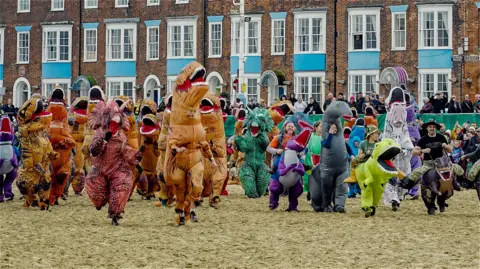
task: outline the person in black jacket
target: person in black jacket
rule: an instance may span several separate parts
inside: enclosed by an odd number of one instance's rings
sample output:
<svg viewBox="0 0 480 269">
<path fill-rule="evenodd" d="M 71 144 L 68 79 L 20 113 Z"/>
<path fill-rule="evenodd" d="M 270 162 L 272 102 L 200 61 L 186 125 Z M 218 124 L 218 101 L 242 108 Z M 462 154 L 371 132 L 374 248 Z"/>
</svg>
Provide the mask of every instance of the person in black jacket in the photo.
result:
<svg viewBox="0 0 480 269">
<path fill-rule="evenodd" d="M 375 106 L 375 110 L 377 110 L 378 114 L 386 114 L 387 110 L 386 111 L 385 101 L 383 96 L 380 96 L 378 102 L 377 100 L 377 104 Z"/>
<path fill-rule="evenodd" d="M 461 111 L 460 104 L 456 101 L 456 97 L 454 96 L 453 95 L 448 103 L 447 102 L 446 108 L 449 114 L 461 113 Z"/>
<path fill-rule="evenodd" d="M 363 106 L 365 102 L 365 100 L 362 93 L 360 91 L 357 96 L 356 109 L 359 112 L 357 113 L 363 114 L 362 110 L 364 106 Z"/>
<path fill-rule="evenodd" d="M 323 106 L 323 110 L 324 112 L 327 108 L 332 102 L 333 96 L 334 98 L 333 93 L 329 92 L 331 93 L 328 93 L 327 98 L 324 103 Z"/>
<path fill-rule="evenodd" d="M 304 113 L 309 115 L 318 114 L 323 114 L 323 112 L 320 107 L 319 103 L 312 97 L 309 98 L 309 103 L 306 108 L 305 107 Z"/>
<path fill-rule="evenodd" d="M 3 112 L 7 115 L 8 115 L 11 121 L 13 121 L 14 118 L 16 118 L 16 110 L 13 104 L 11 99 L 8 99 L 6 104 L 3 105 Z"/>
<path fill-rule="evenodd" d="M 433 108 L 433 113 L 444 113 L 446 104 L 448 99 L 447 98 L 443 93 L 436 93 L 435 95 L 430 98 L 430 103 L 432 104 Z"/>
<path fill-rule="evenodd" d="M 465 98 L 461 105 L 461 112 L 464 113 L 474 113 L 473 107 L 473 103 L 470 100 L 469 95 L 465 95 Z"/>
</svg>

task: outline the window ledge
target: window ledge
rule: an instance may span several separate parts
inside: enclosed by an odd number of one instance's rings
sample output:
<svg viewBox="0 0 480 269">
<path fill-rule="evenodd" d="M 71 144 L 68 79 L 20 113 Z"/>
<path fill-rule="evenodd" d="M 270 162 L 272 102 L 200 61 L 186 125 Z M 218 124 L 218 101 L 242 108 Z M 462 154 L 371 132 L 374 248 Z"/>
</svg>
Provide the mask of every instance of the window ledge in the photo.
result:
<svg viewBox="0 0 480 269">
<path fill-rule="evenodd" d="M 60 11 L 64 11 L 64 9 L 51 9 L 51 11 L 56 12 Z"/>
<path fill-rule="evenodd" d="M 17 13 L 30 13 L 30 10 L 25 10 L 23 11 L 17 11 Z"/>
<path fill-rule="evenodd" d="M 83 9 L 98 9 L 98 5 L 97 7 L 86 7 Z"/>
<path fill-rule="evenodd" d="M 87 63 L 94 63 L 98 61 L 96 60 L 85 60 L 82 62 Z"/>
<path fill-rule="evenodd" d="M 212 55 L 214 56 L 210 56 L 207 58 L 213 59 L 218 58 L 222 58 L 222 56 L 220 55 Z"/>
<path fill-rule="evenodd" d="M 296 52 L 298 51 L 294 52 L 294 54 L 326 54 L 326 51 L 317 51 L 301 52 Z"/>
<path fill-rule="evenodd" d="M 379 49 L 376 49 L 372 50 L 349 50 L 347 51 L 348 53 L 353 52 L 381 52 L 381 50 Z"/>
<path fill-rule="evenodd" d="M 272 56 L 283 56 L 286 54 L 284 53 L 271 53 Z"/>
<path fill-rule="evenodd" d="M 146 61 L 159 61 L 159 58 L 147 58 Z"/>
<path fill-rule="evenodd" d="M 196 57 L 194 56 L 180 57 L 173 57 L 169 56 L 171 57 L 167 57 L 167 60 L 178 59 L 193 59 Z"/>
<path fill-rule="evenodd" d="M 406 48 L 392 48 L 391 51 L 406 51 Z"/>
<path fill-rule="evenodd" d="M 20 65 L 27 65 L 30 63 L 28 62 L 18 62 L 15 64 Z"/>
<path fill-rule="evenodd" d="M 105 61 L 112 62 L 121 62 L 130 61 L 128 62 L 136 61 L 136 59 L 108 59 Z"/>
<path fill-rule="evenodd" d="M 427 47 L 423 48 L 418 48 L 418 50 L 453 50 L 453 48 L 449 47 Z"/>
</svg>

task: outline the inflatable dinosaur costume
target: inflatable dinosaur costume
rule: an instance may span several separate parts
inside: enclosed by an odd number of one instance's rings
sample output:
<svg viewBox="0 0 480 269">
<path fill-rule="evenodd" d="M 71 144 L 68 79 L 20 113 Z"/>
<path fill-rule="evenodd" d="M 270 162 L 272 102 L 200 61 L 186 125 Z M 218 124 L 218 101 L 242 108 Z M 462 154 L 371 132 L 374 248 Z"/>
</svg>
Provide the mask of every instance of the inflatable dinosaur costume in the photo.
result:
<svg viewBox="0 0 480 269">
<path fill-rule="evenodd" d="M 264 195 L 268 185 L 270 176 L 267 165 L 265 163 L 265 152 L 270 142 L 267 135 L 273 127 L 274 123 L 267 109 L 255 108 L 254 110 L 249 112 L 243 123 L 243 128 L 244 132 L 243 136 L 239 136 L 235 137 L 235 144 L 239 150 L 245 154 L 245 159 L 243 164 L 240 168 L 240 180 L 248 198 L 258 198 Z"/>
<path fill-rule="evenodd" d="M 284 120 L 287 115 L 291 113 L 294 109 L 291 103 L 291 101 L 287 100 L 283 101 L 280 101 L 273 104 L 268 108 L 268 113 L 269 111 L 270 116 L 274 123 L 274 125 L 272 129 L 268 134 L 269 141 L 272 141 L 274 137 L 280 134 L 280 129 L 278 128 L 278 124 L 279 124 Z M 267 154 L 266 157 L 266 162 L 267 166 L 271 166 L 271 162 L 272 156 L 271 154 Z"/>
<path fill-rule="evenodd" d="M 16 153 L 13 145 L 14 135 L 14 128 L 12 123 L 7 115 L 3 115 L 0 120 L 1 121 L 0 130 L 0 203 L 6 201 L 13 200 L 14 196 L 12 189 L 12 185 L 17 176 L 18 161 Z"/>
<path fill-rule="evenodd" d="M 77 144 L 70 134 L 70 130 L 68 122 L 68 113 L 66 105 L 65 93 L 61 87 L 57 87 L 53 89 L 47 111 L 52 113 L 52 120 L 49 127 L 50 142 L 55 152 L 59 153 L 59 158 L 52 161 L 52 184 L 50 192 L 50 204 L 58 204 L 58 198 L 61 197 L 64 192 L 65 187 L 70 177 L 72 168 L 72 163 L 70 157 L 72 150 Z"/>
<path fill-rule="evenodd" d="M 234 127 L 234 138 L 242 135 L 243 125 L 246 115 L 246 110 L 242 108 L 238 108 L 236 111 L 235 116 L 236 121 Z M 231 166 L 235 166 L 238 170 L 243 165 L 244 159 L 244 153 L 238 150 L 238 148 L 235 144 L 235 140 L 233 140 L 232 146 L 234 150 L 232 155 L 230 159 Z"/>
<path fill-rule="evenodd" d="M 200 105 L 201 115 L 201 122 L 206 132 L 206 139 L 210 144 L 211 150 L 215 159 L 216 167 L 212 167 L 211 161 L 205 158 L 204 186 L 203 197 L 210 197 L 210 206 L 217 208 L 220 201 L 220 196 L 222 192 L 224 184 L 227 179 L 226 140 L 225 136 L 224 121 L 222 111 L 220 105 L 220 99 L 211 92 L 207 92 L 202 100 Z"/>
<path fill-rule="evenodd" d="M 344 101 L 334 101 L 325 111 L 322 120 L 322 143 L 321 162 L 312 172 L 312 177 L 309 181 L 309 186 L 312 202 L 312 206 L 316 212 L 340 212 L 345 213 L 345 203 L 347 196 L 347 189 L 344 181 L 348 176 L 348 165 L 346 144 L 342 132 L 343 128 L 340 118 L 342 117 L 348 121 L 353 116 L 350 107 Z M 332 125 L 336 125 L 337 131 L 335 134 L 329 134 L 329 130 Z"/>
<path fill-rule="evenodd" d="M 82 151 L 85 135 L 85 126 L 88 121 L 87 109 L 88 107 L 88 101 L 87 97 L 79 97 L 72 103 L 71 108 L 71 117 L 72 119 L 70 131 L 72 137 L 76 143 L 74 159 L 74 174 L 71 183 L 73 189 L 76 195 L 80 195 L 84 188 L 85 180 L 85 171 L 84 167 L 85 161 L 84 162 L 85 157 Z"/>
<path fill-rule="evenodd" d="M 172 112 L 170 115 L 170 131 L 168 143 L 171 150 L 171 155 L 167 157 L 164 170 L 167 184 L 175 186 L 176 202 L 175 215 L 174 220 L 176 225 L 182 225 L 188 220 L 197 221 L 197 217 L 195 212 L 194 201 L 201 197 L 203 189 L 203 178 L 204 168 L 202 155 L 211 160 L 214 166 L 216 166 L 209 144 L 206 140 L 205 131 L 201 123 L 200 110 L 200 104 L 204 96 L 208 90 L 208 84 L 204 80 L 206 72 L 203 66 L 197 62 L 192 62 L 185 67 L 176 78 L 175 86 L 172 95 Z"/>
<path fill-rule="evenodd" d="M 50 189 L 51 185 L 50 166 L 50 162 L 58 158 L 58 154 L 53 149 L 46 132 L 52 119 L 52 114 L 43 110 L 43 101 L 38 97 L 33 97 L 25 102 L 19 110 L 17 118 L 19 127 L 17 138 L 18 136 L 21 146 L 22 165 L 19 170 L 18 178 L 16 182 L 21 194 L 25 197 L 24 207 L 37 206 L 43 211 L 49 208 Z"/>
<path fill-rule="evenodd" d="M 377 143 L 370 158 L 365 162 L 358 165 L 355 169 L 356 176 L 361 189 L 362 189 L 361 200 L 361 206 L 365 213 L 365 217 L 369 217 L 375 215 L 375 213 L 384 190 L 384 186 L 388 181 L 391 178 L 399 175 L 399 170 L 394 166 L 393 160 L 401 151 L 400 145 L 390 138 L 386 138 Z"/>
<path fill-rule="evenodd" d="M 123 112 L 127 119 L 129 123 L 129 129 L 124 131 L 128 139 L 129 145 L 134 148 L 137 149 L 139 148 L 139 135 L 137 123 L 135 117 L 134 110 L 134 106 L 133 102 L 129 97 L 125 96 L 120 96 L 114 99 L 114 100 L 120 108 L 123 104 L 125 104 Z"/>
</svg>

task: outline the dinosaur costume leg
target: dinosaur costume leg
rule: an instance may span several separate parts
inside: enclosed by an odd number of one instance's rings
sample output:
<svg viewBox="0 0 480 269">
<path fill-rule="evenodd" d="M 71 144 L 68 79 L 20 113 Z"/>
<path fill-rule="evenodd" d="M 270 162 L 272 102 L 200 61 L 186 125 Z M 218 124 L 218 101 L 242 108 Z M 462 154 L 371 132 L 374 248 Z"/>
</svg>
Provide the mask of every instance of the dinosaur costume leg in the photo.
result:
<svg viewBox="0 0 480 269">
<path fill-rule="evenodd" d="M 295 185 L 289 188 L 289 192 L 288 196 L 289 202 L 289 206 L 287 210 L 288 211 L 298 211 L 298 197 L 300 197 L 303 191 L 302 182 L 299 180 Z"/>
<path fill-rule="evenodd" d="M 269 208 L 273 210 L 277 208 L 279 204 L 279 202 L 280 194 L 283 193 L 283 187 L 281 183 L 277 180 L 270 179 L 269 190 L 269 196 L 270 194 L 269 201 Z"/>
<path fill-rule="evenodd" d="M 474 181 L 478 174 L 479 176 L 480 172 L 480 160 L 474 163 L 469 172 L 467 177 L 469 181 Z"/>
<path fill-rule="evenodd" d="M 74 175 L 71 181 L 71 184 L 75 194 L 80 194 L 83 190 L 85 182 L 84 168 L 85 162 L 85 157 L 82 151 L 83 143 L 77 142 L 76 145 L 76 149 L 74 157 Z"/>
<path fill-rule="evenodd" d="M 348 176 L 348 171 L 344 171 L 344 172 L 337 176 L 337 177 L 334 182 L 334 191 L 333 196 L 334 194 L 334 210 L 337 212 L 346 210 L 345 209 L 345 204 L 347 197 L 347 187 L 344 181 Z"/>
<path fill-rule="evenodd" d="M 133 188 L 132 179 L 132 173 L 130 169 L 125 171 L 116 171 L 113 175 L 109 175 L 109 180 L 108 201 L 109 207 L 108 211 L 110 217 L 118 216 L 123 213 L 128 200 L 130 196 L 131 190 Z"/>
<path fill-rule="evenodd" d="M 213 192 L 211 198 L 220 197 L 221 194 L 227 177 L 227 163 L 226 158 L 215 158 L 216 164 L 217 162 L 218 167 L 214 169 L 214 172 L 212 176 L 212 186 Z"/>
<path fill-rule="evenodd" d="M 321 185 L 321 172 L 320 165 L 317 165 L 312 171 L 312 173 L 309 179 L 309 187 L 311 199 L 311 204 L 315 212 L 322 212 L 323 210 L 322 204 L 323 202 L 322 192 Z"/>
<path fill-rule="evenodd" d="M 245 192 L 245 195 L 250 198 L 258 198 L 259 196 L 256 186 L 256 177 L 255 172 L 251 166 L 244 164 L 240 169 L 240 171 L 239 175 L 242 186 Z"/>
<path fill-rule="evenodd" d="M 64 192 L 65 186 L 66 185 L 71 173 L 71 168 L 70 156 L 71 150 L 60 149 L 56 151 L 61 155 L 59 159 L 52 161 L 53 172 L 52 175 L 52 184 L 50 194 L 50 202 L 51 206 Z"/>
<path fill-rule="evenodd" d="M 431 191 L 429 187 L 427 185 L 423 184 L 421 186 L 421 193 L 422 199 L 429 213 L 430 214 L 435 212 L 435 201 L 437 197 L 437 194 Z"/>
<path fill-rule="evenodd" d="M 3 185 L 0 191 L 3 190 L 3 195 L 6 200 L 13 199 L 14 195 L 12 191 L 12 185 L 17 176 L 17 169 L 13 169 L 11 172 L 2 176 L 4 177 L 2 181 Z"/>
<path fill-rule="evenodd" d="M 320 163 L 320 167 L 321 173 L 320 178 L 322 194 L 322 207 L 324 212 L 333 212 L 332 203 L 333 194 L 337 184 L 336 185 L 336 180 L 334 170 L 325 166 L 321 164 Z M 312 186 L 310 189 L 312 190 Z M 346 191 L 345 194 L 346 196 Z"/>
<path fill-rule="evenodd" d="M 85 182 L 85 189 L 90 199 L 98 211 L 107 204 L 108 200 L 109 192 L 109 188 L 107 179 L 103 176 L 95 174 L 95 170 L 91 170 L 93 171 L 87 175 Z"/>
<path fill-rule="evenodd" d="M 268 171 L 268 166 L 264 163 L 259 163 L 261 164 L 257 164 L 256 179 L 255 184 L 256 182 L 256 191 L 259 197 L 263 196 L 268 188 L 270 176 L 271 176 L 269 172 Z"/>
</svg>

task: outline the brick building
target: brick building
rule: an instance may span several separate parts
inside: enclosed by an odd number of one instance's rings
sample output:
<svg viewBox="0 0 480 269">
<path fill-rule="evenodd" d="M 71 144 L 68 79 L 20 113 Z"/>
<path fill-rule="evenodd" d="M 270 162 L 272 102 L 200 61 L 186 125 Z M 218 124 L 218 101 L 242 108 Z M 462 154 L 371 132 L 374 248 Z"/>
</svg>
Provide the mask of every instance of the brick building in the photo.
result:
<svg viewBox="0 0 480 269">
<path fill-rule="evenodd" d="M 480 2 L 447 0 L 303 0 L 289 1 L 267 0 L 245 0 L 248 22 L 245 22 L 245 78 L 247 99 L 263 99 L 270 103 L 281 94 L 293 92 L 307 100 L 310 96 L 322 103 L 327 92 L 355 94 L 375 92 L 384 95 L 392 83 L 406 83 L 407 87 L 422 97 L 430 96 L 437 92 L 445 92 L 449 95 L 472 94 L 480 90 L 479 38 Z M 231 94 L 238 67 L 239 23 L 238 8 L 229 0 L 4 0 L 0 12 L 0 87 L 5 87 L 6 93 L 3 99 L 12 98 L 18 107 L 34 92 L 40 92 L 46 96 L 56 84 L 63 86 L 69 94 L 70 101 L 77 94 L 84 95 L 92 83 L 101 85 L 110 96 L 122 94 L 131 96 L 135 99 L 150 98 L 156 100 L 170 90 L 176 75 L 186 63 L 196 59 L 205 65 L 212 92 L 224 91 Z M 403 76 L 403 69 L 408 73 L 409 81 Z M 463 57 L 458 55 L 463 45 Z"/>
</svg>

